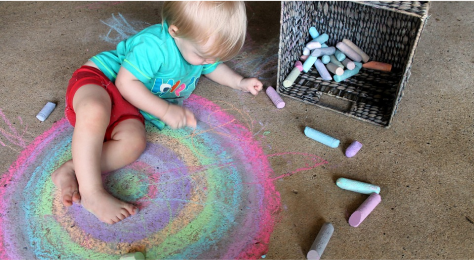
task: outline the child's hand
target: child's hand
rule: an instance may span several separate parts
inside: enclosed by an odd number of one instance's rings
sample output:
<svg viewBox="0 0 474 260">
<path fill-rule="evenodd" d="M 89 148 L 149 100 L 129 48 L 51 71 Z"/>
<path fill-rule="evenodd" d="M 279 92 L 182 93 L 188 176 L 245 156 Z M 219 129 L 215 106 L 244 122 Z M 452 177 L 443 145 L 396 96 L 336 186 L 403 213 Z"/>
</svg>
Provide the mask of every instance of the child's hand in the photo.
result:
<svg viewBox="0 0 474 260">
<path fill-rule="evenodd" d="M 175 129 L 181 128 L 187 126 L 195 128 L 197 124 L 197 122 L 193 113 L 189 110 L 180 106 L 172 104 L 169 104 L 167 111 L 163 117 L 162 119 L 164 123 L 165 123 L 172 128 Z"/>
<path fill-rule="evenodd" d="M 261 91 L 263 87 L 263 84 L 256 78 L 243 78 L 240 82 L 239 87 L 242 91 L 247 92 L 249 92 L 254 95 L 257 95 L 259 91 Z"/>
</svg>

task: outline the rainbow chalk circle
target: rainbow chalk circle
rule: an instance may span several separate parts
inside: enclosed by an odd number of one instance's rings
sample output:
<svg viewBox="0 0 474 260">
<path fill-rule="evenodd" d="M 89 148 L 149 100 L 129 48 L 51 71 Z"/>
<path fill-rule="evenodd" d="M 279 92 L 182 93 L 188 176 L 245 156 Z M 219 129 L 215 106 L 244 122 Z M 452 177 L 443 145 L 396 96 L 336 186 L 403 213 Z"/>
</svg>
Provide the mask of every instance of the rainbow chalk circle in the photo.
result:
<svg viewBox="0 0 474 260">
<path fill-rule="evenodd" d="M 283 101 L 279 95 L 275 90 L 273 87 L 269 86 L 266 90 L 267 95 L 268 95 L 277 108 L 282 108 L 285 106 L 285 102 Z"/>
<path fill-rule="evenodd" d="M 339 75 L 343 75 L 344 71 L 343 68 L 340 67 L 331 62 L 327 64 L 326 65 L 327 69 L 334 74 Z"/>
<path fill-rule="evenodd" d="M 304 131 L 305 135 L 310 138 L 321 143 L 333 148 L 337 148 L 339 146 L 340 142 L 339 140 L 332 137 L 316 130 L 309 127 L 306 127 Z"/>
<path fill-rule="evenodd" d="M 319 36 L 320 35 L 316 28 L 315 27 L 311 27 L 309 30 L 309 32 L 310 34 L 313 39 Z"/>
<path fill-rule="evenodd" d="M 136 253 L 129 253 L 120 257 L 120 260 L 145 260 L 145 257 L 143 253 L 139 252 L 134 252 Z"/>
<path fill-rule="evenodd" d="M 325 223 L 322 227 L 318 234 L 309 251 L 307 255 L 307 259 L 310 260 L 319 260 L 323 253 L 334 231 L 334 226 L 330 223 Z"/>
<path fill-rule="evenodd" d="M 356 141 L 355 141 L 347 148 L 345 153 L 346 157 L 350 157 L 348 158 L 355 156 L 362 147 L 363 146 L 360 142 Z"/>
<path fill-rule="evenodd" d="M 348 57 L 352 60 L 358 62 L 362 61 L 362 57 L 356 52 L 344 43 L 342 42 L 340 42 L 336 44 L 336 48 L 338 49 L 342 52 Z"/>
<path fill-rule="evenodd" d="M 298 60 L 295 64 L 295 66 L 288 76 L 287 77 L 283 82 L 283 86 L 287 88 L 291 86 L 300 74 L 303 69 L 303 66 L 301 62 L 299 61 Z"/>
<path fill-rule="evenodd" d="M 46 120 L 55 108 L 56 106 L 56 104 L 51 102 L 48 102 L 36 116 L 36 118 L 43 122 L 44 121 Z"/>
<path fill-rule="evenodd" d="M 349 224 L 354 227 L 358 227 L 365 219 L 375 208 L 381 201 L 381 197 L 380 195 L 376 193 L 372 193 L 359 207 L 350 217 L 349 220 Z"/>
<path fill-rule="evenodd" d="M 316 41 L 312 41 L 308 43 L 307 43 L 305 47 L 309 49 L 309 50 L 313 50 L 317 48 L 321 48 L 321 43 Z"/>
<path fill-rule="evenodd" d="M 348 58 L 344 59 L 341 63 L 349 70 L 352 70 L 356 67 L 354 62 L 352 61 Z"/>
<path fill-rule="evenodd" d="M 358 181 L 348 179 L 344 178 L 341 178 L 337 179 L 336 184 L 339 188 L 363 194 L 370 194 L 375 193 L 379 194 L 380 192 L 380 187 L 375 185 Z"/>
<path fill-rule="evenodd" d="M 374 61 L 369 61 L 371 62 L 364 63 L 363 66 L 365 68 L 377 70 L 389 72 L 392 70 L 392 66 L 391 64 Z"/>
<path fill-rule="evenodd" d="M 366 61 L 367 63 L 370 58 L 370 57 L 357 46 L 351 41 L 347 39 L 343 39 L 343 41 L 342 42 L 346 44 L 349 47 L 356 52 L 361 56 L 362 60 L 365 64 Z"/>
<path fill-rule="evenodd" d="M 335 48 L 333 47 L 324 47 L 320 48 L 314 49 L 312 53 L 311 52 L 311 56 L 319 57 L 323 55 L 330 55 L 334 54 L 335 50 Z"/>
<path fill-rule="evenodd" d="M 346 79 L 355 75 L 359 72 L 362 67 L 362 64 L 359 62 L 354 62 L 356 68 L 352 70 L 345 70 L 343 74 L 341 75 L 334 75 L 333 77 L 335 82 L 340 82 Z"/>
<path fill-rule="evenodd" d="M 324 64 L 321 60 L 317 59 L 314 64 L 318 72 L 323 80 L 332 80 L 332 78 L 329 72 Z"/>
</svg>

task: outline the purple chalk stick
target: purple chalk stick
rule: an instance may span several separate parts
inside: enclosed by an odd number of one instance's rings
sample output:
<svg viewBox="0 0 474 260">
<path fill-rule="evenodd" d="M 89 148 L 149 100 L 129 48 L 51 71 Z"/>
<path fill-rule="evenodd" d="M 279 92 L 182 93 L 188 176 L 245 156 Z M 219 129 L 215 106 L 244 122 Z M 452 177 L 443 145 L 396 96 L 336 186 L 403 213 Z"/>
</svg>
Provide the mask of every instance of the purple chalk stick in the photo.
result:
<svg viewBox="0 0 474 260">
<path fill-rule="evenodd" d="M 349 224 L 354 227 L 358 227 L 365 219 L 375 208 L 381 201 L 381 197 L 380 195 L 376 193 L 372 193 L 359 207 L 350 217 L 349 220 Z"/>
<path fill-rule="evenodd" d="M 269 86 L 266 90 L 266 92 L 269 97 L 278 109 L 279 108 L 283 108 L 285 105 L 285 103 L 281 98 L 278 93 L 277 93 L 273 87 Z"/>
<path fill-rule="evenodd" d="M 348 158 L 355 156 L 362 147 L 363 146 L 360 142 L 356 141 L 355 141 L 347 148 L 345 153 L 346 157 L 350 157 Z"/>
</svg>

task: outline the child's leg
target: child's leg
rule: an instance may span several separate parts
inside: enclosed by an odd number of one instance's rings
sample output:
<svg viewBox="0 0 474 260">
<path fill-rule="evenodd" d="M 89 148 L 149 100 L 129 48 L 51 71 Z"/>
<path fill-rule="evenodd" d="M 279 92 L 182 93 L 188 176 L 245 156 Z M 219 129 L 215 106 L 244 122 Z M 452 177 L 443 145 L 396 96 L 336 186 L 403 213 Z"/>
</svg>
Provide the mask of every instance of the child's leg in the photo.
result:
<svg viewBox="0 0 474 260">
<path fill-rule="evenodd" d="M 135 161 L 143 151 L 146 145 L 144 126 L 139 120 L 131 119 L 120 122 L 113 130 L 111 140 L 103 144 L 103 138 L 109 122 L 111 102 L 108 93 L 101 87 L 93 85 L 85 85 L 78 90 L 74 96 L 73 104 L 76 115 L 76 125 L 74 131 L 72 145 L 73 162 L 69 161 L 59 168 L 52 176 L 54 183 L 61 188 L 65 205 L 80 198 L 83 206 L 97 216 L 101 221 L 111 224 L 119 221 L 131 215 L 136 213 L 136 207 L 128 203 L 123 202 L 115 198 L 105 191 L 102 184 L 101 172 L 115 170 Z M 77 182 L 79 187 L 81 198 L 74 191 L 77 187 Z M 74 171 L 78 181 L 74 183 Z"/>
</svg>

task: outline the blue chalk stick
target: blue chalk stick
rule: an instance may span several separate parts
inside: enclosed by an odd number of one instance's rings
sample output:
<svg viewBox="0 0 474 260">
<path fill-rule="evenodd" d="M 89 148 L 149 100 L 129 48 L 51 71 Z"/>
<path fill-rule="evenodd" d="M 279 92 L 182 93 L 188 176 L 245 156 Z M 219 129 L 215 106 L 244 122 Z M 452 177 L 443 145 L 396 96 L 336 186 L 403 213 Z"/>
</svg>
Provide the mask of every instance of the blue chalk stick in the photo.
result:
<svg viewBox="0 0 474 260">
<path fill-rule="evenodd" d="M 339 50 L 336 50 L 335 53 L 336 54 L 334 54 L 338 61 L 340 61 L 340 62 L 344 60 L 345 58 L 346 60 L 346 55 Z"/>
<path fill-rule="evenodd" d="M 317 59 L 317 57 L 311 56 L 312 55 L 308 56 L 307 60 L 303 63 L 303 70 L 306 74 L 309 71 Z"/>
<path fill-rule="evenodd" d="M 370 194 L 375 193 L 379 194 L 380 192 L 380 187 L 371 184 L 353 180 L 348 179 L 344 178 L 340 178 L 336 180 L 336 185 L 342 189 L 343 189 L 363 194 Z"/>
<path fill-rule="evenodd" d="M 309 30 L 309 32 L 310 34 L 313 39 L 319 36 L 320 35 L 316 28 L 315 27 L 311 27 Z"/>
<path fill-rule="evenodd" d="M 318 72 L 323 80 L 332 80 L 331 74 L 329 72 L 326 67 L 321 60 L 317 59 L 314 64 Z"/>
<path fill-rule="evenodd" d="M 330 56 L 328 55 L 324 55 L 321 57 L 321 61 L 325 64 L 328 64 L 331 60 L 330 61 Z"/>
<path fill-rule="evenodd" d="M 306 127 L 304 131 L 305 135 L 310 138 L 321 143 L 333 148 L 337 148 L 339 146 L 340 142 L 340 141 L 330 136 L 320 132 L 316 130 L 309 127 Z"/>
<path fill-rule="evenodd" d="M 352 70 L 345 70 L 343 74 L 339 76 L 340 75 L 334 75 L 333 77 L 335 82 L 340 82 L 346 79 L 355 75 L 359 72 L 362 67 L 362 63 L 354 61 L 356 68 Z"/>
<path fill-rule="evenodd" d="M 316 41 L 322 44 L 328 41 L 329 37 L 328 34 L 324 33 L 313 39 L 313 41 Z"/>
</svg>

